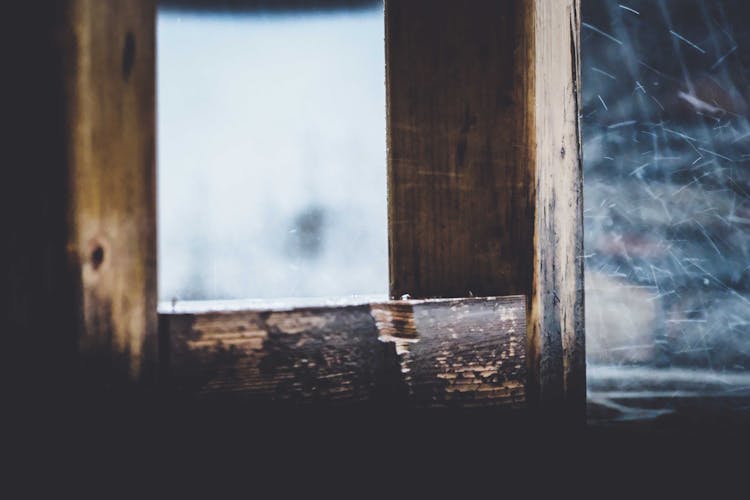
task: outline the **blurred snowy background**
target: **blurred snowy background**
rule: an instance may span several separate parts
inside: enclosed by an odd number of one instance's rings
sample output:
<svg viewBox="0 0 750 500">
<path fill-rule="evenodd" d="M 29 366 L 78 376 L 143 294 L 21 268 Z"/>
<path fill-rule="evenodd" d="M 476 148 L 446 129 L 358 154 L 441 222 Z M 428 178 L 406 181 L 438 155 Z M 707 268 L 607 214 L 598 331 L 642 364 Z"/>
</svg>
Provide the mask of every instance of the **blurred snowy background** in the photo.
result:
<svg viewBox="0 0 750 500">
<path fill-rule="evenodd" d="M 590 396 L 628 414 L 621 404 L 629 397 L 750 395 L 750 209 L 750 124 L 747 117 L 750 92 L 750 5 L 746 1 L 714 0 L 583 0 L 582 46 L 587 354 Z M 620 401 L 609 398 L 619 390 Z"/>
<path fill-rule="evenodd" d="M 285 10 L 213 13 L 161 9 L 158 18 L 159 295 L 161 300 L 220 299 L 344 296 L 356 294 L 388 294 L 387 248 L 384 32 L 382 2 L 357 2 L 365 6 L 347 10 L 289 12 Z"/>
</svg>

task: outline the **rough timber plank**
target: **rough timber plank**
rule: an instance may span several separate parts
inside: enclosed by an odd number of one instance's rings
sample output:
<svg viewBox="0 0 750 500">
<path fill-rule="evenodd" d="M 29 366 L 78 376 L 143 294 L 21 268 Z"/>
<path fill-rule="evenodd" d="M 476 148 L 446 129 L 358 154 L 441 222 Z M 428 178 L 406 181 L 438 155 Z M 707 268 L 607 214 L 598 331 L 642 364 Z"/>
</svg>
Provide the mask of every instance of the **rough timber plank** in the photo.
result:
<svg viewBox="0 0 750 500">
<path fill-rule="evenodd" d="M 530 400 L 556 406 L 568 403 L 583 423 L 585 407 L 585 377 L 583 332 L 581 152 L 578 125 L 578 51 L 579 10 L 577 0 L 510 0 L 506 1 L 386 0 L 386 78 L 388 102 L 389 227 L 391 298 L 408 294 L 413 298 L 524 294 L 529 299 L 528 350 Z"/>
<path fill-rule="evenodd" d="M 143 379 L 155 359 L 157 321 L 156 302 L 155 123 L 155 9 L 153 1 L 107 0 L 67 0 L 15 7 L 6 19 L 19 36 L 14 50 L 22 56 L 8 59 L 8 75 L 14 90 L 9 117 L 15 124 L 9 163 L 13 174 L 6 187 L 17 215 L 10 226 L 10 324 L 14 334 L 34 341 L 38 348 L 27 362 L 41 372 L 48 372 L 61 379 L 83 367 L 86 383 L 108 386 Z M 49 350 L 50 363 L 40 354 Z"/>
<path fill-rule="evenodd" d="M 583 193 L 581 136 L 579 127 L 580 79 L 580 0 L 535 0 L 535 86 L 536 182 L 533 292 L 531 298 L 529 329 L 529 359 L 532 376 L 530 381 L 540 392 L 542 402 L 554 404 L 562 400 L 569 416 L 581 423 L 585 422 L 586 388 L 583 264 Z"/>
<path fill-rule="evenodd" d="M 161 314 L 163 345 L 169 345 L 169 357 L 166 361 L 169 384 L 177 393 L 250 402 L 288 402 L 294 404 L 348 404 L 365 403 L 427 407 L 456 407 L 479 406 L 522 408 L 525 404 L 525 360 L 524 356 L 525 306 L 523 297 L 504 297 L 423 301 L 395 301 L 366 305 L 284 310 Z"/>
</svg>

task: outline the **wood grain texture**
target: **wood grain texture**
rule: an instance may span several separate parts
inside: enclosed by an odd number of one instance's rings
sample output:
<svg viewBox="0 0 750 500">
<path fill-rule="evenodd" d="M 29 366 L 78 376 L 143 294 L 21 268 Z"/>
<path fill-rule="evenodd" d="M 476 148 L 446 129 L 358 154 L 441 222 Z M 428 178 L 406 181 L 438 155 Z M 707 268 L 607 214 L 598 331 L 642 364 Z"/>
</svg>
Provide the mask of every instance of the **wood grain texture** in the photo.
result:
<svg viewBox="0 0 750 500">
<path fill-rule="evenodd" d="M 208 398 L 256 403 L 337 405 L 370 404 L 383 406 L 524 408 L 525 404 L 525 305 L 522 296 L 480 299 L 454 299 L 431 301 L 394 301 L 367 305 L 266 311 L 160 314 L 163 345 L 168 346 L 169 357 L 165 361 L 170 388 L 180 394 Z"/>
<path fill-rule="evenodd" d="M 533 84 L 533 16 L 530 2 L 512 1 L 507 2 L 432 0 L 386 1 L 386 70 L 388 113 L 388 168 L 390 275 L 392 299 L 407 293 L 416 298 L 530 294 L 533 252 L 534 172 L 533 96 L 529 91 Z"/>
<path fill-rule="evenodd" d="M 582 155 L 579 121 L 580 85 L 580 0 L 535 0 L 535 76 L 536 192 L 533 293 L 531 297 L 529 328 L 529 352 L 530 372 L 536 376 L 529 381 L 538 388 L 541 401 L 550 404 L 564 403 L 570 416 L 581 422 L 585 421 L 586 392 L 584 319 Z"/>
<path fill-rule="evenodd" d="M 567 400 L 583 420 L 585 389 L 583 329 L 581 153 L 578 124 L 579 12 L 577 0 L 512 0 L 506 1 L 386 0 L 386 41 L 388 116 L 389 233 L 391 296 L 429 297 L 524 294 L 529 300 L 528 343 L 530 400 L 556 406 Z"/>
<path fill-rule="evenodd" d="M 62 380 L 70 375 L 91 384 L 107 386 L 141 379 L 155 359 L 157 321 L 156 306 L 155 118 L 155 11 L 153 2 L 70 0 L 15 7 L 7 16 L 9 27 L 18 37 L 14 50 L 21 55 L 6 59 L 13 90 L 9 115 L 16 125 L 7 162 L 10 179 L 3 190 L 15 212 L 9 227 L 11 256 L 6 262 L 11 299 L 7 307 L 13 336 L 24 339 L 28 365 Z"/>
<path fill-rule="evenodd" d="M 84 359 L 136 379 L 140 377 L 145 363 L 153 363 L 157 325 L 155 170 L 155 7 L 153 1 L 118 0 L 103 2 L 96 0 L 76 0 L 71 3 L 70 12 L 75 44 L 67 49 L 71 66 L 69 91 L 71 126 L 70 132 L 71 194 L 71 225 L 74 229 L 69 242 L 70 257 L 79 262 L 83 297 L 83 323 L 78 347 Z"/>
</svg>

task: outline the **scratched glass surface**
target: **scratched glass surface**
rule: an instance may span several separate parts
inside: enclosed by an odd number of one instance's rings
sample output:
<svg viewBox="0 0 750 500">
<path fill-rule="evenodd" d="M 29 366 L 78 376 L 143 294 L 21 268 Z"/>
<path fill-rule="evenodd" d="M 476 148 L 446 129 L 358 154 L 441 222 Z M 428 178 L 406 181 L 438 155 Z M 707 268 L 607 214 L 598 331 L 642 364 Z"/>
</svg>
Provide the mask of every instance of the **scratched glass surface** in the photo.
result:
<svg viewBox="0 0 750 500">
<path fill-rule="evenodd" d="M 322 11 L 253 11 L 218 13 L 160 10 L 158 17 L 159 296 L 162 301 L 339 296 L 387 293 L 387 260 L 383 3 L 371 2 L 355 9 Z"/>
<path fill-rule="evenodd" d="M 661 418 L 687 409 L 705 411 L 716 407 L 747 412 L 750 407 L 750 125 L 748 118 L 750 91 L 750 8 L 745 1 L 705 1 L 695 0 L 649 1 L 583 0 L 582 50 L 585 224 L 586 315 L 590 417 L 594 420 Z"/>
</svg>

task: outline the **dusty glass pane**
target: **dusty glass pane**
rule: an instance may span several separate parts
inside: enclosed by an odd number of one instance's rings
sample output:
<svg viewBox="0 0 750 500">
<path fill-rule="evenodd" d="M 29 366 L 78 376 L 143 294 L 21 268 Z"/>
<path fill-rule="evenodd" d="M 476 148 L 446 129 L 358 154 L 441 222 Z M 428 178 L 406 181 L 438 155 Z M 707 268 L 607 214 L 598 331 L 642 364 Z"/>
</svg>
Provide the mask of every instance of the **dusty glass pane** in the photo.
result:
<svg viewBox="0 0 750 500">
<path fill-rule="evenodd" d="M 659 418 L 673 413 L 713 407 L 707 401 L 741 411 L 750 408 L 750 159 L 749 89 L 750 31 L 746 22 L 750 9 L 745 1 L 709 1 L 689 0 L 651 1 L 583 0 L 583 111 L 585 216 L 586 316 L 589 399 L 593 419 Z"/>
<path fill-rule="evenodd" d="M 239 12 L 214 14 L 162 11 L 158 17 L 159 292 L 160 300 L 310 297 L 381 293 L 387 292 L 387 261 L 383 5 L 372 4 L 364 8 L 318 12 Z"/>
</svg>

